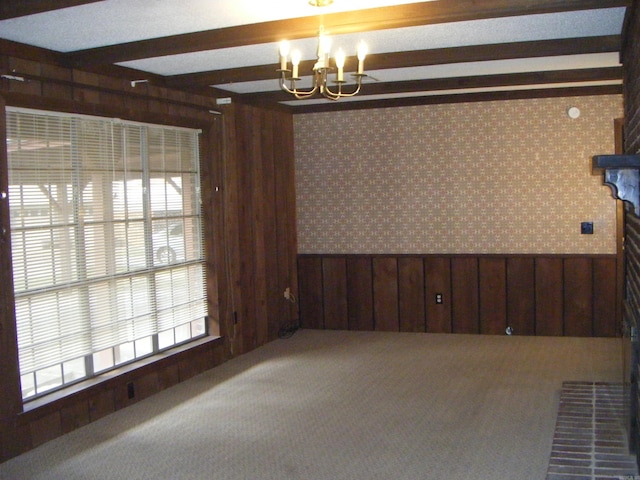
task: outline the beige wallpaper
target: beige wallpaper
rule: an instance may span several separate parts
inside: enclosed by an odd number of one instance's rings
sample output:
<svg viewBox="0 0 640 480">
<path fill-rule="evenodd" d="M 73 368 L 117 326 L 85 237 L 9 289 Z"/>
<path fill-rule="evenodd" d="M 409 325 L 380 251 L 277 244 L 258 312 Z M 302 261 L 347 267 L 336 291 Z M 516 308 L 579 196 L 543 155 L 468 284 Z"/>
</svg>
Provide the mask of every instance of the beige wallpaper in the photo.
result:
<svg viewBox="0 0 640 480">
<path fill-rule="evenodd" d="M 603 96 L 521 100 L 423 106 L 298 115 L 294 116 L 298 244 L 301 253 L 615 253 L 615 204 L 609 188 L 603 185 L 601 176 L 591 174 L 591 155 L 614 153 L 613 119 L 622 116 L 622 96 Z M 580 222 L 593 221 L 594 235 L 580 235 Z M 568 106 L 577 106 L 581 112 L 580 118 L 572 119 L 567 115 Z"/>
</svg>

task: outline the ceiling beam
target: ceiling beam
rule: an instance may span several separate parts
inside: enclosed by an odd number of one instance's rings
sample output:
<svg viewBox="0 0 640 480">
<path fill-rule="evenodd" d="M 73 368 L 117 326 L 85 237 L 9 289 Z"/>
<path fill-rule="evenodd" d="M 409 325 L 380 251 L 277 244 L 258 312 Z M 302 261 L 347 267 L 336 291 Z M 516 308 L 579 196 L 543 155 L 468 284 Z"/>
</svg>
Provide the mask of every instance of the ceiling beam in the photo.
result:
<svg viewBox="0 0 640 480">
<path fill-rule="evenodd" d="M 363 84 L 360 96 L 364 98 L 368 95 L 386 95 L 398 93 L 447 90 L 486 88 L 510 86 L 516 86 L 586 82 L 617 80 L 622 80 L 623 76 L 622 67 L 608 67 L 576 70 L 545 71 L 520 73 L 442 78 L 380 83 L 371 83 Z M 285 101 L 293 99 L 292 95 L 282 91 L 274 91 L 241 95 L 240 98 L 250 103 L 269 103 Z"/>
<path fill-rule="evenodd" d="M 35 61 L 54 63 L 59 62 L 59 54 L 50 50 L 45 49 L 24 44 L 4 39 L 0 39 L 0 51 L 5 52 L 2 54 L 18 58 L 23 58 Z"/>
<path fill-rule="evenodd" d="M 627 6 L 632 0 L 512 0 L 440 0 L 433 2 L 425 2 L 282 20 L 237 26 L 126 43 L 72 52 L 65 55 L 65 64 L 79 68 L 93 65 L 122 62 L 146 58 L 274 42 L 278 42 L 284 38 L 291 40 L 316 37 L 320 24 L 334 35 L 368 31 L 491 18 Z"/>
<path fill-rule="evenodd" d="M 623 80 L 623 67 L 608 67 L 606 68 L 598 68 L 574 70 L 532 72 L 465 77 L 406 81 L 387 83 L 373 83 L 365 86 L 367 94 L 386 94 L 439 90 L 500 87 L 505 86 L 517 86 L 543 84 L 602 81 L 615 80 Z"/>
<path fill-rule="evenodd" d="M 349 102 L 331 102 L 294 107 L 290 107 L 288 111 L 297 114 L 329 112 L 378 108 L 403 107 L 425 105 L 496 101 L 541 98 L 552 98 L 574 96 L 615 95 L 622 95 L 622 85 L 605 85 L 601 86 L 567 87 L 489 92 L 468 93 L 385 99 Z"/>
<path fill-rule="evenodd" d="M 54 10 L 98 2 L 99 0 L 3 0 L 0 4 L 0 20 L 4 20 L 24 16 L 41 13 Z"/>
<path fill-rule="evenodd" d="M 596 53 L 619 52 L 621 47 L 620 37 L 616 35 L 607 36 L 508 43 L 501 44 L 468 46 L 382 54 L 374 54 L 367 57 L 366 66 L 369 71 L 376 70 L 445 64 L 464 62 L 497 60 Z M 276 64 L 193 73 L 166 77 L 166 85 L 176 88 L 192 88 L 202 86 L 272 79 L 277 78 Z M 300 72 L 311 72 L 315 61 L 301 61 Z"/>
</svg>

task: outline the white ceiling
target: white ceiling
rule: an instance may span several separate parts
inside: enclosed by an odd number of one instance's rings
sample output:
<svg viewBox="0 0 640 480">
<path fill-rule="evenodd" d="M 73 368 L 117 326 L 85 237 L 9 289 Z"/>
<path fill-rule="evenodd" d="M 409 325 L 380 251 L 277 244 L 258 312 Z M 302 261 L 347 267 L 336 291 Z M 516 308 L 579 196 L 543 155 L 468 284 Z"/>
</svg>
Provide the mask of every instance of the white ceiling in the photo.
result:
<svg viewBox="0 0 640 480">
<path fill-rule="evenodd" d="M 105 0 L 99 2 L 6 20 L 0 23 L 0 30 L 3 38 L 58 51 L 66 52 L 184 33 L 202 31 L 246 24 L 252 24 L 288 18 L 295 18 L 316 15 L 319 9 L 310 5 L 305 1 L 209 0 Z M 331 13 L 369 8 L 412 3 L 411 0 L 398 1 L 386 0 L 336 0 L 334 4 L 322 9 L 322 13 Z"/>
<path fill-rule="evenodd" d="M 566 38 L 620 34 L 625 8 L 610 9 L 489 19 L 413 27 L 354 34 L 339 35 L 332 38 L 334 50 L 340 47 L 354 55 L 357 43 L 362 40 L 368 45 L 370 52 L 381 53 L 487 44 L 540 40 L 551 38 Z M 262 64 L 271 60 L 274 64 L 278 59 L 278 43 L 255 45 L 152 58 L 120 63 L 125 66 L 164 75 L 173 75 Z M 317 43 L 315 37 L 294 42 L 296 47 L 302 52 L 302 59 L 310 60 L 315 58 Z"/>
<path fill-rule="evenodd" d="M 335 0 L 334 5 L 321 10 L 308 4 L 306 0 L 269 2 L 249 0 L 106 0 L 67 8 L 0 20 L 0 38 L 67 54 L 79 51 L 168 36 L 255 24 L 257 30 L 265 22 L 335 13 L 370 8 L 413 3 L 408 1 L 370 0 Z M 355 55 L 355 45 L 362 39 L 368 44 L 370 54 L 382 55 L 400 52 L 563 39 L 621 35 L 626 7 L 622 6 L 448 22 L 336 35 L 333 39 L 333 47 L 342 46 L 348 55 Z M 366 84 L 424 80 L 428 79 L 602 68 L 619 66 L 618 52 L 594 53 L 479 61 L 368 70 L 363 92 L 351 101 L 412 96 L 443 95 L 447 90 L 402 92 L 367 96 Z M 257 44 L 211 49 L 206 46 L 186 53 L 156 56 L 152 54 L 130 60 L 116 61 L 117 65 L 138 71 L 138 79 L 145 78 L 145 73 L 163 77 L 267 65 L 273 65 L 273 78 L 212 84 L 215 88 L 235 94 L 278 91 L 278 45 L 276 41 L 266 41 Z M 317 42 L 315 37 L 291 41 L 307 61 L 314 59 Z M 452 89 L 450 93 L 468 93 L 472 91 L 497 91 L 508 87 L 487 86 L 483 88 Z M 318 101 L 290 101 L 279 99 L 292 106 L 312 104 Z M 558 88 L 563 84 L 547 85 L 543 83 L 531 85 L 527 88 Z M 620 79 L 597 80 L 598 84 L 620 84 Z M 353 58 L 345 68 L 352 71 L 355 65 Z M 481 0 L 470 3 L 491 5 L 491 1 Z M 593 85 L 595 80 L 584 80 L 582 86 Z M 452 4 L 454 0 L 441 0 L 436 4 Z M 305 77 L 301 84 L 310 83 L 310 77 Z M 317 24 L 323 24 L 322 16 L 317 16 Z M 285 39 L 287 32 L 283 31 L 281 37 Z"/>
</svg>

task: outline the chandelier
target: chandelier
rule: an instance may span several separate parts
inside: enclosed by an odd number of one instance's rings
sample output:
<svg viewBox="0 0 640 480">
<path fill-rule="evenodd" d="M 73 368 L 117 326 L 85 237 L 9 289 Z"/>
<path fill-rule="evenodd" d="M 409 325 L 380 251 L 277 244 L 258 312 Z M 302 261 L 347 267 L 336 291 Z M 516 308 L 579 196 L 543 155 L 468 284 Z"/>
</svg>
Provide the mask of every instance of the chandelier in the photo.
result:
<svg viewBox="0 0 640 480">
<path fill-rule="evenodd" d="M 355 79 L 355 89 L 350 92 L 343 92 L 343 84 L 348 83 L 344 79 L 345 54 L 342 48 L 338 49 L 333 59 L 333 68 L 331 64 L 331 43 L 330 38 L 324 32 L 321 26 L 318 37 L 317 60 L 313 68 L 313 86 L 307 90 L 298 89 L 297 82 L 301 80 L 299 76 L 299 66 L 301 59 L 301 54 L 299 50 L 292 51 L 290 56 L 292 68 L 288 67 L 289 43 L 285 40 L 280 43 L 280 68 L 276 71 L 281 73 L 280 85 L 282 90 L 293 95 L 298 99 L 306 99 L 319 94 L 331 100 L 337 100 L 344 97 L 351 97 L 357 94 L 360 90 L 363 77 L 367 76 L 364 72 L 364 62 L 367 52 L 367 47 L 364 42 L 360 42 L 357 48 L 358 67 L 356 73 L 352 74 Z M 336 84 L 334 88 L 330 88 L 330 83 Z M 330 78 L 335 71 L 335 76 L 333 80 Z"/>
</svg>

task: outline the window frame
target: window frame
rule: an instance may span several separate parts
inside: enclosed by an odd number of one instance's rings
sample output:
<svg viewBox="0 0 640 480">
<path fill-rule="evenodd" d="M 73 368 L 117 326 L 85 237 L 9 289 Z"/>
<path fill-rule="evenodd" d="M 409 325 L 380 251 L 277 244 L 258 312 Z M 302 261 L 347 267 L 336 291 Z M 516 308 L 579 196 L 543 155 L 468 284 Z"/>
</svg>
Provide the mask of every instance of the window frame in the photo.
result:
<svg viewBox="0 0 640 480">
<path fill-rule="evenodd" d="M 140 356 L 118 363 L 114 362 L 112 367 L 100 370 L 98 373 L 91 371 L 89 375 L 71 382 L 67 382 L 54 389 L 49 389 L 41 393 L 23 398 L 23 403 L 30 402 L 58 391 L 63 390 L 72 385 L 97 378 L 106 373 L 125 366 L 134 364 L 142 359 L 148 361 L 154 357 L 161 357 L 163 353 L 177 347 L 183 347 L 184 345 L 218 332 L 211 332 L 209 328 L 209 286 L 208 277 L 212 274 L 206 261 L 208 248 L 204 233 L 206 229 L 206 214 L 201 206 L 198 213 L 201 232 L 201 263 L 203 271 L 204 293 L 203 297 L 205 313 L 203 318 L 204 326 L 204 331 L 201 335 L 189 338 L 183 341 L 177 342 L 163 348 L 158 348 L 157 332 L 154 336 L 153 344 L 153 351 L 145 355 Z M 110 121 L 119 119 L 112 117 L 101 117 L 76 113 L 57 112 L 39 109 L 6 106 L 4 110 L 5 121 L 9 111 L 20 111 L 39 112 L 45 115 L 56 115 L 76 117 L 86 117 L 92 119 L 100 118 Z M 202 135 L 198 135 L 196 142 L 197 154 L 196 158 L 197 168 L 196 179 L 199 185 L 198 190 L 200 201 L 203 205 L 205 195 L 202 191 L 202 186 L 204 182 L 202 166 Z M 181 129 L 196 130 L 189 127 L 179 127 L 158 123 L 150 123 L 128 120 L 124 120 L 125 123 L 156 128 Z M 114 349 L 119 345 L 111 347 L 112 355 L 116 355 Z M 13 274 L 13 262 L 11 258 L 12 271 Z M 15 296 L 15 288 L 11 289 Z M 7 163 L 6 170 L 10 170 Z"/>
</svg>

